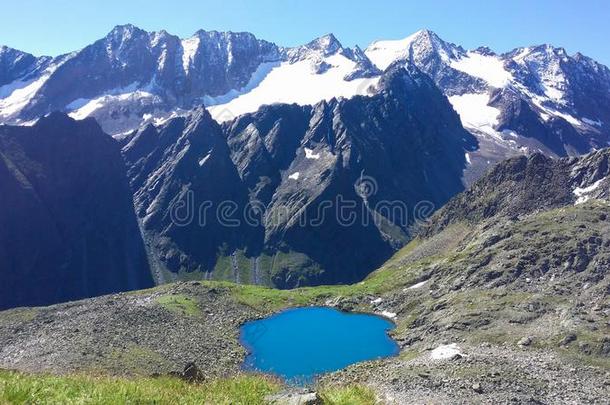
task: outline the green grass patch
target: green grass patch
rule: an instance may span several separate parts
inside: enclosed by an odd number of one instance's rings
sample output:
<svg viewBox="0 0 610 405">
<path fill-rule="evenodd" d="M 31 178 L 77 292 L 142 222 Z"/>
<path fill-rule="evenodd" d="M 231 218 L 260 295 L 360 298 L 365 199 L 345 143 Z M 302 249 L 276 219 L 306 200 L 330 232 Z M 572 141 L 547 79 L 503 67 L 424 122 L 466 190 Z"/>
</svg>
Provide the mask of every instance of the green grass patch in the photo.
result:
<svg viewBox="0 0 610 405">
<path fill-rule="evenodd" d="M 381 294 L 403 286 L 413 284 L 430 259 L 426 258 L 406 266 L 386 266 L 374 272 L 362 282 L 349 285 L 328 285 L 313 287 L 305 287 L 289 290 L 283 290 L 253 285 L 237 285 L 233 283 L 218 281 L 204 282 L 210 287 L 220 287 L 228 289 L 233 297 L 240 303 L 261 311 L 276 311 L 288 307 L 314 305 L 322 305 L 327 299 L 363 295 Z M 420 242 L 415 240 L 402 251 L 403 255 L 410 253 Z M 261 264 L 269 265 L 268 260 L 264 260 Z M 263 265 L 260 269 L 264 271 Z"/>
<path fill-rule="evenodd" d="M 171 363 L 160 354 L 149 348 L 133 344 L 123 348 L 116 348 L 111 351 L 108 357 L 104 358 L 100 358 L 98 362 L 91 368 L 91 372 L 96 372 L 96 366 L 99 374 L 109 371 L 114 374 L 123 375 L 144 375 L 150 372 L 150 370 L 156 370 L 167 369 L 171 367 Z"/>
<path fill-rule="evenodd" d="M 362 385 L 351 385 L 349 386 L 335 386 L 323 387 L 320 391 L 320 395 L 325 405 L 374 405 L 377 403 L 375 394 L 373 390 Z"/>
<path fill-rule="evenodd" d="M 201 314 L 201 310 L 195 300 L 185 295 L 180 294 L 176 295 L 166 295 L 156 298 L 157 303 L 169 311 L 181 315 L 198 316 Z"/>
<path fill-rule="evenodd" d="M 59 404 L 93 404 L 97 405 L 134 404 L 240 404 L 248 405 L 264 403 L 264 397 L 277 391 L 280 387 L 279 382 L 267 377 L 255 375 L 242 375 L 226 379 L 220 379 L 200 384 L 190 384 L 175 378 L 166 377 L 154 378 L 134 378 L 132 379 L 73 375 L 75 376 L 60 376 L 25 374 L 7 371 L 0 371 L 0 404 L 28 404 L 52 405 Z"/>
<path fill-rule="evenodd" d="M 420 354 L 421 353 L 413 349 L 408 349 L 410 350 L 402 350 L 399 354 L 399 358 L 404 361 L 407 362 L 416 358 L 419 357 Z"/>
</svg>

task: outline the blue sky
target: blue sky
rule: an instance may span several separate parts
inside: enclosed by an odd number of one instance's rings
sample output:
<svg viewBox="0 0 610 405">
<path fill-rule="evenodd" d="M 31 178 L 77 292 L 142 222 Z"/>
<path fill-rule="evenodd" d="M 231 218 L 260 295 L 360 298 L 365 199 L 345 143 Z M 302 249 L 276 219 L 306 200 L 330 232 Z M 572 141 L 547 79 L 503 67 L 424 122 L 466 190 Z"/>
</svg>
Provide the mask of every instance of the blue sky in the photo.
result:
<svg viewBox="0 0 610 405">
<path fill-rule="evenodd" d="M 570 54 L 579 51 L 610 66 L 610 0 L 511 0 L 463 1 L 355 0 L 213 0 L 87 0 L 2 0 L 0 7 L 0 43 L 39 55 L 55 55 L 78 49 L 102 37 L 115 25 L 129 22 L 148 30 L 164 29 L 182 37 L 189 36 L 198 29 L 215 30 L 250 31 L 259 37 L 287 46 L 297 45 L 332 31 L 345 46 L 357 45 L 364 47 L 376 39 L 395 39 L 402 38 L 421 28 L 430 28 L 447 40 L 471 49 L 483 44 L 501 52 L 519 46 L 546 43 L 565 47 Z"/>
</svg>

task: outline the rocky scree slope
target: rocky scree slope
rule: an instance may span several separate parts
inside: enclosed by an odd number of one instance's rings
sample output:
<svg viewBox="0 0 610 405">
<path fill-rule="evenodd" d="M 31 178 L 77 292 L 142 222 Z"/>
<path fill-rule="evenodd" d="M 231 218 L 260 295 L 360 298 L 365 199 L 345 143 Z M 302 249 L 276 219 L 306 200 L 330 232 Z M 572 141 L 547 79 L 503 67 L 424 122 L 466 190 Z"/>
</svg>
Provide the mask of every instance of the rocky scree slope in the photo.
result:
<svg viewBox="0 0 610 405">
<path fill-rule="evenodd" d="M 603 149 L 578 158 L 551 159 L 541 154 L 512 158 L 494 167 L 486 176 L 475 183 L 467 190 L 454 198 L 434 215 L 434 220 L 423 232 L 428 235 L 436 233 L 451 223 L 463 221 L 478 221 L 503 218 L 514 219 L 526 214 L 576 204 L 581 204 L 591 199 L 607 200 L 609 196 L 610 178 L 609 149 Z"/>
<path fill-rule="evenodd" d="M 416 239 L 369 277 L 368 282 L 381 278 L 394 287 L 366 296 L 345 295 L 329 302 L 343 309 L 371 310 L 395 317 L 397 328 L 393 334 L 402 348 L 400 357 L 351 367 L 326 379 L 331 381 L 368 383 L 389 403 L 417 403 L 431 400 L 464 403 L 507 403 L 516 401 L 527 403 L 604 402 L 610 393 L 610 267 L 608 158 L 610 154 L 607 149 L 579 158 L 570 158 L 553 161 L 540 155 L 512 159 L 499 165 L 467 191 L 458 195 L 434 215 Z"/>
</svg>

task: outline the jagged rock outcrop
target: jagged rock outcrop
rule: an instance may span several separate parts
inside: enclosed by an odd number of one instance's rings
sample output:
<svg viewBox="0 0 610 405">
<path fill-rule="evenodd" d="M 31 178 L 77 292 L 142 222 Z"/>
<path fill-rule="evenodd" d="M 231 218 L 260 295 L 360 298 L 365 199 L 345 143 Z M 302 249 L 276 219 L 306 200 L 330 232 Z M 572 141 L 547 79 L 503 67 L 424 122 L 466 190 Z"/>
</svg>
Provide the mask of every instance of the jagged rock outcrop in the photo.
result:
<svg viewBox="0 0 610 405">
<path fill-rule="evenodd" d="M 221 248 L 231 250 L 244 245 L 248 236 L 233 225 L 221 222 L 223 204 L 243 208 L 247 201 L 247 189 L 243 186 L 229 155 L 229 149 L 220 127 L 210 116 L 204 108 L 194 111 L 190 116 L 177 118 L 158 128 L 150 125 L 135 133 L 123 148 L 123 154 L 129 167 L 128 173 L 134 193 L 136 211 L 141 220 L 151 250 L 165 265 L 155 268 L 158 281 L 166 281 L 162 269 L 168 269 L 172 272 L 186 271 L 211 272 Z"/>
<path fill-rule="evenodd" d="M 576 204 L 580 204 L 592 199 L 608 200 L 610 185 L 610 149 L 606 148 L 577 158 L 550 159 L 541 153 L 509 159 L 497 165 L 486 175 L 472 185 L 469 189 L 450 200 L 442 209 L 435 213 L 429 225 L 424 228 L 426 234 L 437 233 L 448 225 L 462 221 L 478 222 L 493 218 L 516 218 L 520 216 Z"/>
<path fill-rule="evenodd" d="M 463 188 L 461 177 L 466 163 L 465 151 L 476 149 L 476 140 L 461 127 L 458 117 L 432 81 L 415 67 L 390 70 L 380 82 L 381 91 L 378 95 L 322 102 L 314 106 L 282 105 L 266 106 L 256 113 L 245 115 L 219 127 L 203 108 L 185 118 L 177 118 L 159 127 L 147 126 L 126 139 L 123 152 L 130 168 L 129 173 L 139 216 L 161 263 L 160 275 L 199 272 L 205 277 L 268 284 L 283 288 L 312 284 L 351 282 L 361 279 L 385 260 L 408 239 L 409 228 L 423 211 L 429 214 Z M 179 226 L 171 219 L 172 207 L 183 203 L 193 204 L 197 214 L 203 205 L 208 205 L 205 227 L 193 220 Z M 215 214 L 227 202 L 236 208 L 223 223 Z"/>
</svg>

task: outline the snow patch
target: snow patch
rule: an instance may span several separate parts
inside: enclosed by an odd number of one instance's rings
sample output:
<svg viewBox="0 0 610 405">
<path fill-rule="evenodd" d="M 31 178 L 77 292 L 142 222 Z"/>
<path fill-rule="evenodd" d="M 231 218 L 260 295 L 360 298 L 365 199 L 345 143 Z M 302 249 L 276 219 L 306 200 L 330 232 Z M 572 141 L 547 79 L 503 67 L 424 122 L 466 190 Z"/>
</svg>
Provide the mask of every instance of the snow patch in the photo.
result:
<svg viewBox="0 0 610 405">
<path fill-rule="evenodd" d="M 549 121 L 553 117 L 558 117 L 562 118 L 572 125 L 577 126 L 582 126 L 583 122 L 571 115 L 548 106 L 549 103 L 561 104 L 565 104 L 565 100 L 561 99 L 554 99 L 548 96 L 548 90 L 552 93 L 556 90 L 559 91 L 554 87 L 549 87 L 546 82 L 542 82 L 541 85 L 545 92 L 546 97 L 532 92 L 525 85 L 518 83 L 514 83 L 515 87 L 516 87 L 531 100 L 532 104 L 539 109 L 538 113 L 544 121 Z M 558 92 L 554 96 L 558 96 Z"/>
<path fill-rule="evenodd" d="M 83 98 L 79 98 L 75 100 L 66 105 L 66 109 L 69 111 L 75 110 L 81 108 L 91 101 L 90 99 Z"/>
<path fill-rule="evenodd" d="M 375 66 L 381 70 L 385 70 L 389 66 L 396 60 L 406 59 L 409 56 L 411 45 L 421 32 L 420 31 L 400 40 L 386 40 L 373 42 L 365 51 L 365 55 L 372 61 Z"/>
<path fill-rule="evenodd" d="M 298 180 L 300 176 L 300 172 L 296 172 L 288 176 L 289 179 Z"/>
<path fill-rule="evenodd" d="M 485 81 L 493 87 L 500 88 L 504 87 L 513 80 L 512 74 L 505 69 L 503 61 L 496 56 L 486 55 L 482 55 L 478 53 L 469 51 L 466 55 L 458 60 L 455 60 L 450 63 L 450 67 L 465 73 L 471 76 L 479 78 Z"/>
<path fill-rule="evenodd" d="M 54 72 L 67 60 L 72 56 L 70 54 L 67 58 L 58 63 L 51 65 L 36 78 L 24 81 L 20 79 L 0 87 L 0 118 L 5 119 L 13 117 L 26 107 Z"/>
<path fill-rule="evenodd" d="M 269 62 L 261 63 L 254 72 L 248 82 L 243 88 L 238 90 L 232 89 L 223 95 L 217 96 L 204 96 L 203 100 L 205 105 L 210 107 L 215 106 L 226 105 L 231 101 L 243 95 L 248 93 L 259 85 L 272 70 L 280 65 L 280 62 L 274 61 L 276 62 Z M 227 110 L 226 106 L 223 110 Z"/>
<path fill-rule="evenodd" d="M 453 107 L 459 115 L 463 126 L 468 129 L 474 129 L 485 133 L 497 138 L 501 139 L 501 135 L 493 128 L 497 123 L 497 119 L 500 113 L 498 109 L 487 105 L 489 101 L 489 95 L 484 94 L 467 94 L 452 96 L 448 98 Z"/>
<path fill-rule="evenodd" d="M 578 187 L 573 190 L 573 193 L 577 198 L 575 205 L 578 205 L 587 202 L 590 198 L 589 194 L 596 190 L 600 185 L 604 179 L 600 179 L 591 185 L 587 187 L 582 188 Z"/>
<path fill-rule="evenodd" d="M 437 360 L 446 360 L 451 359 L 457 356 L 464 356 L 460 349 L 456 343 L 451 343 L 453 344 L 443 345 L 439 346 L 433 350 L 430 355 L 432 359 Z"/>
<path fill-rule="evenodd" d="M 192 65 L 194 58 L 200 43 L 200 38 L 196 35 L 190 38 L 182 40 L 181 44 L 183 49 L 182 58 L 182 62 L 183 68 L 185 73 L 188 74 L 190 66 Z"/>
<path fill-rule="evenodd" d="M 206 161 L 210 158 L 211 154 L 211 150 L 210 152 L 199 160 L 198 163 L 200 167 L 204 165 Z"/>
<path fill-rule="evenodd" d="M 381 310 L 380 315 L 381 315 L 387 318 L 393 319 L 397 317 L 397 314 L 386 310 L 382 311 Z"/>
<path fill-rule="evenodd" d="M 603 124 L 601 120 L 594 120 L 587 118 L 582 118 L 582 121 L 587 124 L 592 126 L 596 126 L 601 127 Z"/>
<path fill-rule="evenodd" d="M 465 153 L 465 158 L 467 162 L 469 165 L 472 164 L 471 159 L 469 153 Z"/>
<path fill-rule="evenodd" d="M 564 93 L 563 91 L 558 89 L 543 82 L 542 85 L 543 86 L 545 95 L 549 98 L 557 102 L 563 103 L 564 99 Z"/>
<path fill-rule="evenodd" d="M 409 290 L 416 289 L 420 288 L 427 284 L 429 280 L 424 280 L 426 281 L 422 281 L 410 286 L 404 290 Z"/>
<path fill-rule="evenodd" d="M 378 304 L 382 302 L 384 300 L 381 298 L 377 298 L 375 299 L 370 301 L 371 304 Z"/>
<path fill-rule="evenodd" d="M 224 96 L 212 98 L 206 97 L 204 101 L 213 118 L 220 122 L 226 121 L 232 117 L 257 111 L 262 105 L 268 105 L 277 103 L 307 105 L 313 105 L 321 101 L 339 97 L 350 98 L 357 95 L 369 95 L 368 88 L 377 84 L 380 77 L 356 79 L 348 81 L 344 79 L 348 74 L 353 72 L 357 67 L 355 62 L 339 54 L 335 54 L 322 60 L 330 66 L 325 72 L 317 74 L 311 70 L 311 60 L 304 60 L 293 63 L 287 62 L 273 62 L 261 65 L 246 88 L 239 91 L 233 91 Z M 232 114 L 225 114 L 228 110 Z"/>
<path fill-rule="evenodd" d="M 99 109 L 114 102 L 118 102 L 128 100 L 147 99 L 151 99 L 155 97 L 153 94 L 145 90 L 135 90 L 139 87 L 139 82 L 135 82 L 126 87 L 114 89 L 109 91 L 98 97 L 93 99 L 84 99 L 80 98 L 73 101 L 66 106 L 66 110 L 70 111 L 69 116 L 75 119 L 80 120 L 89 116 Z"/>
<path fill-rule="evenodd" d="M 572 125 L 579 126 L 583 125 L 582 124 L 577 118 L 569 114 L 560 112 L 558 111 L 547 108 L 545 108 L 546 111 L 554 116 L 562 118 Z"/>
<path fill-rule="evenodd" d="M 527 48 L 522 48 L 518 54 L 517 55 L 513 57 L 513 61 L 514 61 L 520 64 L 524 64 L 525 63 L 524 59 L 530 54 L 531 50 L 529 47 L 525 47 Z"/>
<path fill-rule="evenodd" d="M 312 159 L 317 160 L 320 158 L 320 154 L 319 153 L 315 154 L 312 152 L 314 151 L 308 148 L 304 148 L 305 153 L 305 157 L 308 159 Z"/>
</svg>

